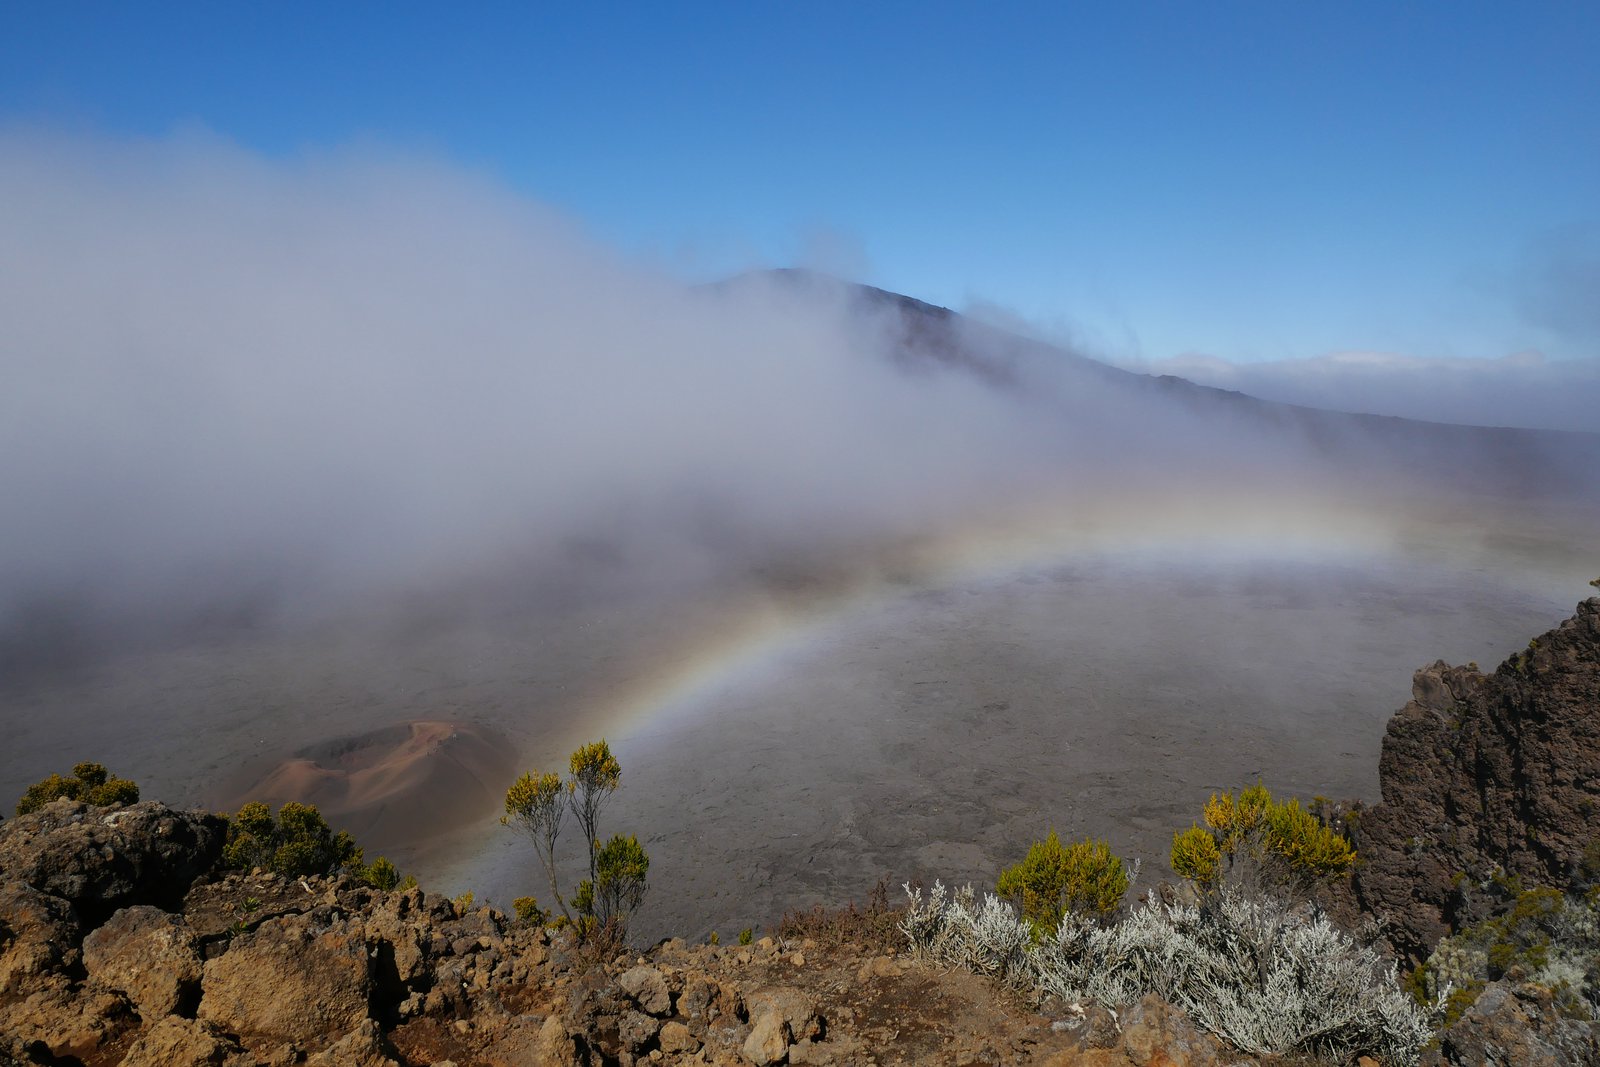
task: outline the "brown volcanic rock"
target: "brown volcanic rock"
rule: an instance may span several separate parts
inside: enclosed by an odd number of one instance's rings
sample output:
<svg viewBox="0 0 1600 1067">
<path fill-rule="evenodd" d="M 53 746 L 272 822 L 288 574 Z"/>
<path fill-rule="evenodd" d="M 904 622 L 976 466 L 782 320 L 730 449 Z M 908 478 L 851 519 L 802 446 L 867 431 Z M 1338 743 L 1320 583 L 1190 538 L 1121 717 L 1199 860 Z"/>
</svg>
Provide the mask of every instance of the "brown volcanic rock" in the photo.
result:
<svg viewBox="0 0 1600 1067">
<path fill-rule="evenodd" d="M 1380 773 L 1383 803 L 1361 816 L 1361 864 L 1354 885 L 1363 905 L 1389 920 L 1391 941 L 1406 955 L 1419 960 L 1455 924 L 1460 878 L 1483 879 L 1500 869 L 1532 883 L 1563 884 L 1587 847 L 1600 840 L 1600 597 L 1581 602 L 1575 615 L 1506 661 L 1492 675 L 1439 662 L 1415 674 L 1412 700 L 1391 719 L 1383 744 Z"/>
<path fill-rule="evenodd" d="M 0 996 L 15 992 L 20 993 L 39 976 L 68 967 L 77 960 L 76 945 L 80 938 L 80 928 L 74 908 L 64 901 L 17 883 L 0 883 Z"/>
<path fill-rule="evenodd" d="M 1150 999 L 1099 1028 L 1029 1012 L 1012 994 L 971 973 L 883 957 L 889 945 L 762 940 L 739 948 L 666 942 L 644 952 L 599 960 L 561 935 L 519 924 L 488 908 L 469 910 L 435 894 L 379 892 L 347 878 L 280 879 L 260 872 L 233 872 L 192 890 L 182 916 L 140 906 L 121 910 L 86 938 L 80 967 L 70 949 L 48 957 L 25 951 L 16 956 L 31 969 L 22 987 L 0 997 L 0 1061 L 233 1067 L 298 1062 L 311 1067 L 391 1067 L 396 1063 L 587 1063 L 737 1064 L 758 1061 L 862 1066 L 885 1058 L 950 1067 L 978 1062 L 1037 1062 L 1076 1067 L 1137 1067 L 1254 1062 L 1195 1032 L 1176 1010 Z M 0 881 L 28 913 L 29 946 L 59 929 L 70 944 L 80 930 L 64 902 Z M 185 1017 L 193 1004 L 189 965 L 196 950 L 204 955 L 197 1019 Z M 255 929 L 217 928 L 228 914 L 248 916 Z"/>
<path fill-rule="evenodd" d="M 233 1047 L 211 1025 L 192 1019 L 170 1016 L 161 1018 L 145 1028 L 130 1046 L 120 1067 L 253 1067 L 254 1059 Z"/>
<path fill-rule="evenodd" d="M 359 931 L 342 920 L 323 927 L 309 915 L 290 915 L 266 922 L 253 932 L 234 939 L 225 953 L 205 963 L 199 1017 L 239 1036 L 283 1040 L 307 1048 L 319 1048 L 362 1027 L 368 1017 L 371 978 L 368 948 Z"/>
<path fill-rule="evenodd" d="M 191 1014 L 203 968 L 197 939 L 183 918 L 146 905 L 119 910 L 107 923 L 91 933 L 83 943 L 83 963 L 89 975 L 97 984 L 127 995 L 143 1018 L 154 1019 L 174 1013 Z"/>
<path fill-rule="evenodd" d="M 86 989 L 60 974 L 47 974 L 28 986 L 21 999 L 0 1000 L 0 1064 L 8 1054 L 29 1063 L 56 1063 L 95 1062 L 97 1052 L 112 1043 L 133 1025 L 132 1015 L 125 1000 L 111 991 Z"/>
<path fill-rule="evenodd" d="M 155 801 L 120 808 L 96 807 L 64 799 L 50 803 L 37 812 L 0 824 L 0 876 L 73 903 L 87 919 L 103 918 L 118 908 L 136 904 L 176 906 L 191 884 L 214 865 L 225 841 L 226 821 L 219 816 L 198 812 L 177 811 Z"/>
</svg>

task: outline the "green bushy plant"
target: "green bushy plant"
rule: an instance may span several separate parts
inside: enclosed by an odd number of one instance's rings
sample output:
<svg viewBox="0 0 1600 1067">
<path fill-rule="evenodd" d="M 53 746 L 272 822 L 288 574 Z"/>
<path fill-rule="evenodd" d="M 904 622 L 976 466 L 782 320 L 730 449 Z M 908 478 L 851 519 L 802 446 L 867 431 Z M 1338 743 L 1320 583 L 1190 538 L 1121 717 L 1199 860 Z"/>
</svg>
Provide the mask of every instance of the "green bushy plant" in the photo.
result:
<svg viewBox="0 0 1600 1067">
<path fill-rule="evenodd" d="M 1258 783 L 1238 793 L 1213 793 L 1204 806 L 1202 822 L 1175 833 L 1169 858 L 1174 872 L 1206 889 L 1216 889 L 1223 877 L 1243 862 L 1268 869 L 1278 880 L 1300 889 L 1348 872 L 1355 862 L 1356 852 L 1348 837 L 1293 799 L 1276 801 L 1265 787 Z"/>
<path fill-rule="evenodd" d="M 1171 867 L 1180 876 L 1202 885 L 1210 885 L 1215 883 L 1220 873 L 1222 860 L 1222 850 L 1215 833 L 1197 824 L 1186 830 L 1175 833 L 1170 858 Z"/>
<path fill-rule="evenodd" d="M 1100 918 L 1114 913 L 1131 883 L 1125 866 L 1104 841 L 1083 841 L 1064 846 L 1053 829 L 1044 841 L 1034 842 L 1023 860 L 1002 872 L 996 885 L 999 896 L 1013 903 L 1041 938 L 1053 933 L 1069 910 Z"/>
<path fill-rule="evenodd" d="M 383 856 L 369 864 L 363 863 L 363 851 L 348 832 L 333 830 L 315 806 L 296 802 L 284 803 L 275 816 L 268 805 L 259 801 L 244 804 L 229 822 L 222 860 L 224 866 L 240 869 L 262 868 L 287 877 L 307 877 L 348 871 L 367 884 L 384 891 L 416 885 L 413 878 L 402 879 L 396 866 Z"/>
<path fill-rule="evenodd" d="M 137 803 L 140 795 L 138 786 L 131 780 L 113 777 L 104 765 L 92 762 L 80 762 L 74 766 L 72 777 L 65 777 L 54 773 L 29 787 L 16 805 L 16 815 L 21 816 L 36 811 L 52 801 L 63 797 L 98 806 L 123 806 Z"/>
<path fill-rule="evenodd" d="M 548 912 L 539 906 L 536 898 L 532 896 L 524 896 L 512 900 L 513 911 L 519 922 L 531 926 L 543 926 L 548 922 L 550 917 Z"/>
<path fill-rule="evenodd" d="M 649 858 L 635 836 L 616 834 L 596 853 L 596 917 L 603 923 L 624 919 L 638 907 L 647 889 Z"/>
<path fill-rule="evenodd" d="M 414 887 L 416 883 L 415 877 L 409 875 L 402 877 L 395 863 L 380 855 L 376 860 L 360 869 L 359 876 L 364 883 L 381 891 L 404 890 Z"/>
</svg>

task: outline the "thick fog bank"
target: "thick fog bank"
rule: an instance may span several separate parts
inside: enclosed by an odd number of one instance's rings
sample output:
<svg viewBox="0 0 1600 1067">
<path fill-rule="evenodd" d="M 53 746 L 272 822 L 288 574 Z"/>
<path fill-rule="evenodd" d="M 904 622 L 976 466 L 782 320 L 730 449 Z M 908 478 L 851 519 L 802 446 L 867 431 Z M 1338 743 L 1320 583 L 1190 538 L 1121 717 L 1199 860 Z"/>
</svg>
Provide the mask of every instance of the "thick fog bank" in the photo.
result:
<svg viewBox="0 0 1600 1067">
<path fill-rule="evenodd" d="M 757 274 L 727 286 L 691 289 L 606 250 L 568 221 L 478 175 L 428 160 L 353 150 L 272 161 L 207 137 L 123 142 L 16 130 L 0 135 L 0 315 L 4 320 L 0 487 L 0 659 L 16 672 L 174 628 L 185 641 L 221 630 L 335 614 L 353 598 L 520 585 L 541 596 L 695 584 L 784 568 L 829 575 L 882 566 L 906 541 L 945 537 L 1045 500 L 1091 514 L 1108 491 L 1201 496 L 1216 488 L 1365 484 L 1389 475 L 1381 450 L 1363 455 L 1360 426 L 1283 426 L 1281 417 L 1229 410 L 1074 355 L 959 322 L 941 310 L 823 280 Z M 1451 442 L 1449 470 L 1476 470 L 1473 451 Z"/>
<path fill-rule="evenodd" d="M 951 378 L 912 380 L 874 355 L 876 324 L 824 294 L 745 285 L 736 295 L 692 290 L 621 261 L 545 210 L 474 176 L 421 161 L 350 154 L 280 164 L 211 142 L 106 144 L 11 133 L 0 139 L 0 295 L 7 388 L 0 395 L 0 487 L 10 515 L 0 535 L 0 618 L 60 606 L 160 609 L 309 610 L 344 592 L 449 584 L 507 561 L 524 573 L 596 558 L 674 576 L 815 543 L 913 531 L 990 492 L 996 470 L 1023 477 L 1051 451 L 1048 426 L 1015 426 L 1006 402 L 977 384 Z"/>
</svg>

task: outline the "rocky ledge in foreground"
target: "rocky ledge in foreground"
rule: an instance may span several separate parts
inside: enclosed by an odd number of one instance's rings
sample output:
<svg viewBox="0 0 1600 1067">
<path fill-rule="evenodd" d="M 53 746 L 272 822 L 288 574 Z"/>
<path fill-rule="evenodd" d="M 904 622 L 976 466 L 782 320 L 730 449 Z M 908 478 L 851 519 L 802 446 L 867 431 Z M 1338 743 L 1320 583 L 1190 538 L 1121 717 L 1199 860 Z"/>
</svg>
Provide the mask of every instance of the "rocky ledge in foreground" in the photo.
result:
<svg viewBox="0 0 1600 1067">
<path fill-rule="evenodd" d="M 1154 998 L 1115 1015 L 1098 1008 L 1040 1016 L 975 976 L 896 959 L 892 945 L 812 938 L 738 946 L 690 946 L 670 940 L 646 952 L 597 961 L 558 935 L 418 890 L 384 893 L 345 879 L 289 879 L 263 872 L 207 875 L 221 839 L 215 817 L 144 803 L 125 809 L 94 808 L 64 799 L 0 827 L 0 1063 L 199 1067 L 203 1065 L 414 1065 L 1016 1063 L 1121 1065 L 1246 1063 Z"/>
<path fill-rule="evenodd" d="M 1116 1012 L 1092 1005 L 1056 1004 L 1044 1015 L 968 971 L 921 964 L 898 955 L 883 921 L 864 939 L 820 927 L 817 936 L 739 946 L 691 946 L 668 940 L 643 954 L 595 960 L 558 935 L 418 890 L 383 893 L 347 879 L 289 879 L 261 871 L 188 878 L 181 901 L 169 911 L 109 872 L 172 857 L 171 840 L 208 827 L 210 817 L 149 803 L 118 811 L 59 800 L 40 813 L 0 825 L 0 858 L 29 860 L 0 871 L 0 1065 L 75 1064 L 90 1067 L 236 1067 L 301 1064 L 329 1067 L 687 1064 L 1049 1064 L 1058 1067 L 1218 1067 L 1261 1063 L 1196 1030 L 1182 1013 L 1153 996 Z M 1487 1051 L 1523 1048 L 1541 1062 L 1581 1064 L 1594 1049 L 1592 1028 L 1564 1022 L 1549 1007 L 1547 990 L 1493 986 L 1428 1064 L 1479 1064 Z M 118 832 L 117 847 L 72 854 L 66 842 L 101 839 L 109 828 Z M 121 906 L 97 923 L 83 917 L 107 911 L 96 886 L 116 893 Z M 63 877 L 46 857 L 70 858 L 71 877 Z M 1570 1045 L 1574 1055 L 1548 1057 Z"/>
</svg>

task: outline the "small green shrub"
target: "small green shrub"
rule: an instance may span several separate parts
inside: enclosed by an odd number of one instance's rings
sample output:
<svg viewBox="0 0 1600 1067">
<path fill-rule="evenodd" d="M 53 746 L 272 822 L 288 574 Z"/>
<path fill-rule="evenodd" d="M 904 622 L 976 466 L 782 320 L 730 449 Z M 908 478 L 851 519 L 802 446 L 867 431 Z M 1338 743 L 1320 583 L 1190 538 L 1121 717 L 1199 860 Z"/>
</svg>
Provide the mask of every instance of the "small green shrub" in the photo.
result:
<svg viewBox="0 0 1600 1067">
<path fill-rule="evenodd" d="M 1063 846 L 1053 829 L 1044 841 L 1033 843 L 1023 861 L 1002 872 L 996 886 L 999 896 L 1016 906 L 1040 938 L 1053 933 L 1068 910 L 1102 918 L 1116 911 L 1130 883 L 1126 868 L 1105 841 L 1085 841 Z"/>
<path fill-rule="evenodd" d="M 739 935 L 738 940 L 739 945 L 744 946 L 750 945 L 753 941 L 753 928 L 746 928 L 742 929 Z"/>
<path fill-rule="evenodd" d="M 549 921 L 550 915 L 546 910 L 539 907 L 536 898 L 532 896 L 523 896 L 513 900 L 512 904 L 513 910 L 519 922 L 531 926 L 543 926 Z"/>
<path fill-rule="evenodd" d="M 1241 791 L 1237 797 L 1230 793 L 1213 793 L 1203 807 L 1204 826 L 1197 824 L 1175 833 L 1170 858 L 1173 871 L 1206 889 L 1215 888 L 1222 876 L 1244 859 L 1275 871 L 1283 882 L 1305 886 L 1347 873 L 1356 861 L 1356 852 L 1348 837 L 1294 799 L 1277 802 L 1260 782 Z M 1321 801 L 1316 807 L 1323 811 L 1336 811 L 1333 806 Z M 1333 820 L 1348 826 L 1348 816 Z"/>
<path fill-rule="evenodd" d="M 1203 809 L 1204 822 L 1221 838 L 1220 843 L 1225 851 L 1233 851 L 1239 843 L 1257 832 L 1265 822 L 1272 802 L 1270 793 L 1259 781 L 1256 785 L 1245 788 L 1236 799 L 1232 793 L 1211 795 Z"/>
<path fill-rule="evenodd" d="M 612 836 L 596 854 L 596 917 L 603 923 L 622 921 L 639 906 L 648 887 L 649 858 L 635 836 L 617 834 Z"/>
<path fill-rule="evenodd" d="M 1175 834 L 1171 854 L 1171 866 L 1178 875 L 1191 881 L 1206 885 L 1212 884 L 1219 874 L 1221 861 L 1221 850 L 1216 838 L 1210 831 L 1196 824 L 1189 829 Z"/>
<path fill-rule="evenodd" d="M 21 816 L 36 811 L 52 801 L 64 797 L 97 806 L 123 806 L 136 803 L 140 795 L 138 786 L 131 780 L 112 777 L 104 765 L 92 762 L 80 762 L 73 767 L 73 776 L 69 778 L 54 773 L 29 787 L 16 805 L 16 815 Z"/>
<path fill-rule="evenodd" d="M 380 856 L 372 863 L 362 868 L 360 878 L 365 884 L 383 891 L 395 890 L 401 883 L 401 876 L 395 865 L 385 857 Z"/>
<path fill-rule="evenodd" d="M 294 802 L 283 804 L 276 817 L 265 803 L 251 802 L 242 806 L 230 821 L 222 859 L 224 866 L 246 870 L 260 867 L 288 877 L 300 877 L 331 874 L 343 869 L 363 873 L 362 851 L 345 831 L 333 832 L 315 806 Z"/>
<path fill-rule="evenodd" d="M 1267 812 L 1265 840 L 1267 847 L 1283 858 L 1293 870 L 1315 878 L 1346 873 L 1354 863 L 1356 854 L 1348 839 L 1338 832 L 1325 826 L 1310 812 L 1302 808 L 1298 800 L 1293 798 L 1286 802 L 1270 802 Z"/>
</svg>

